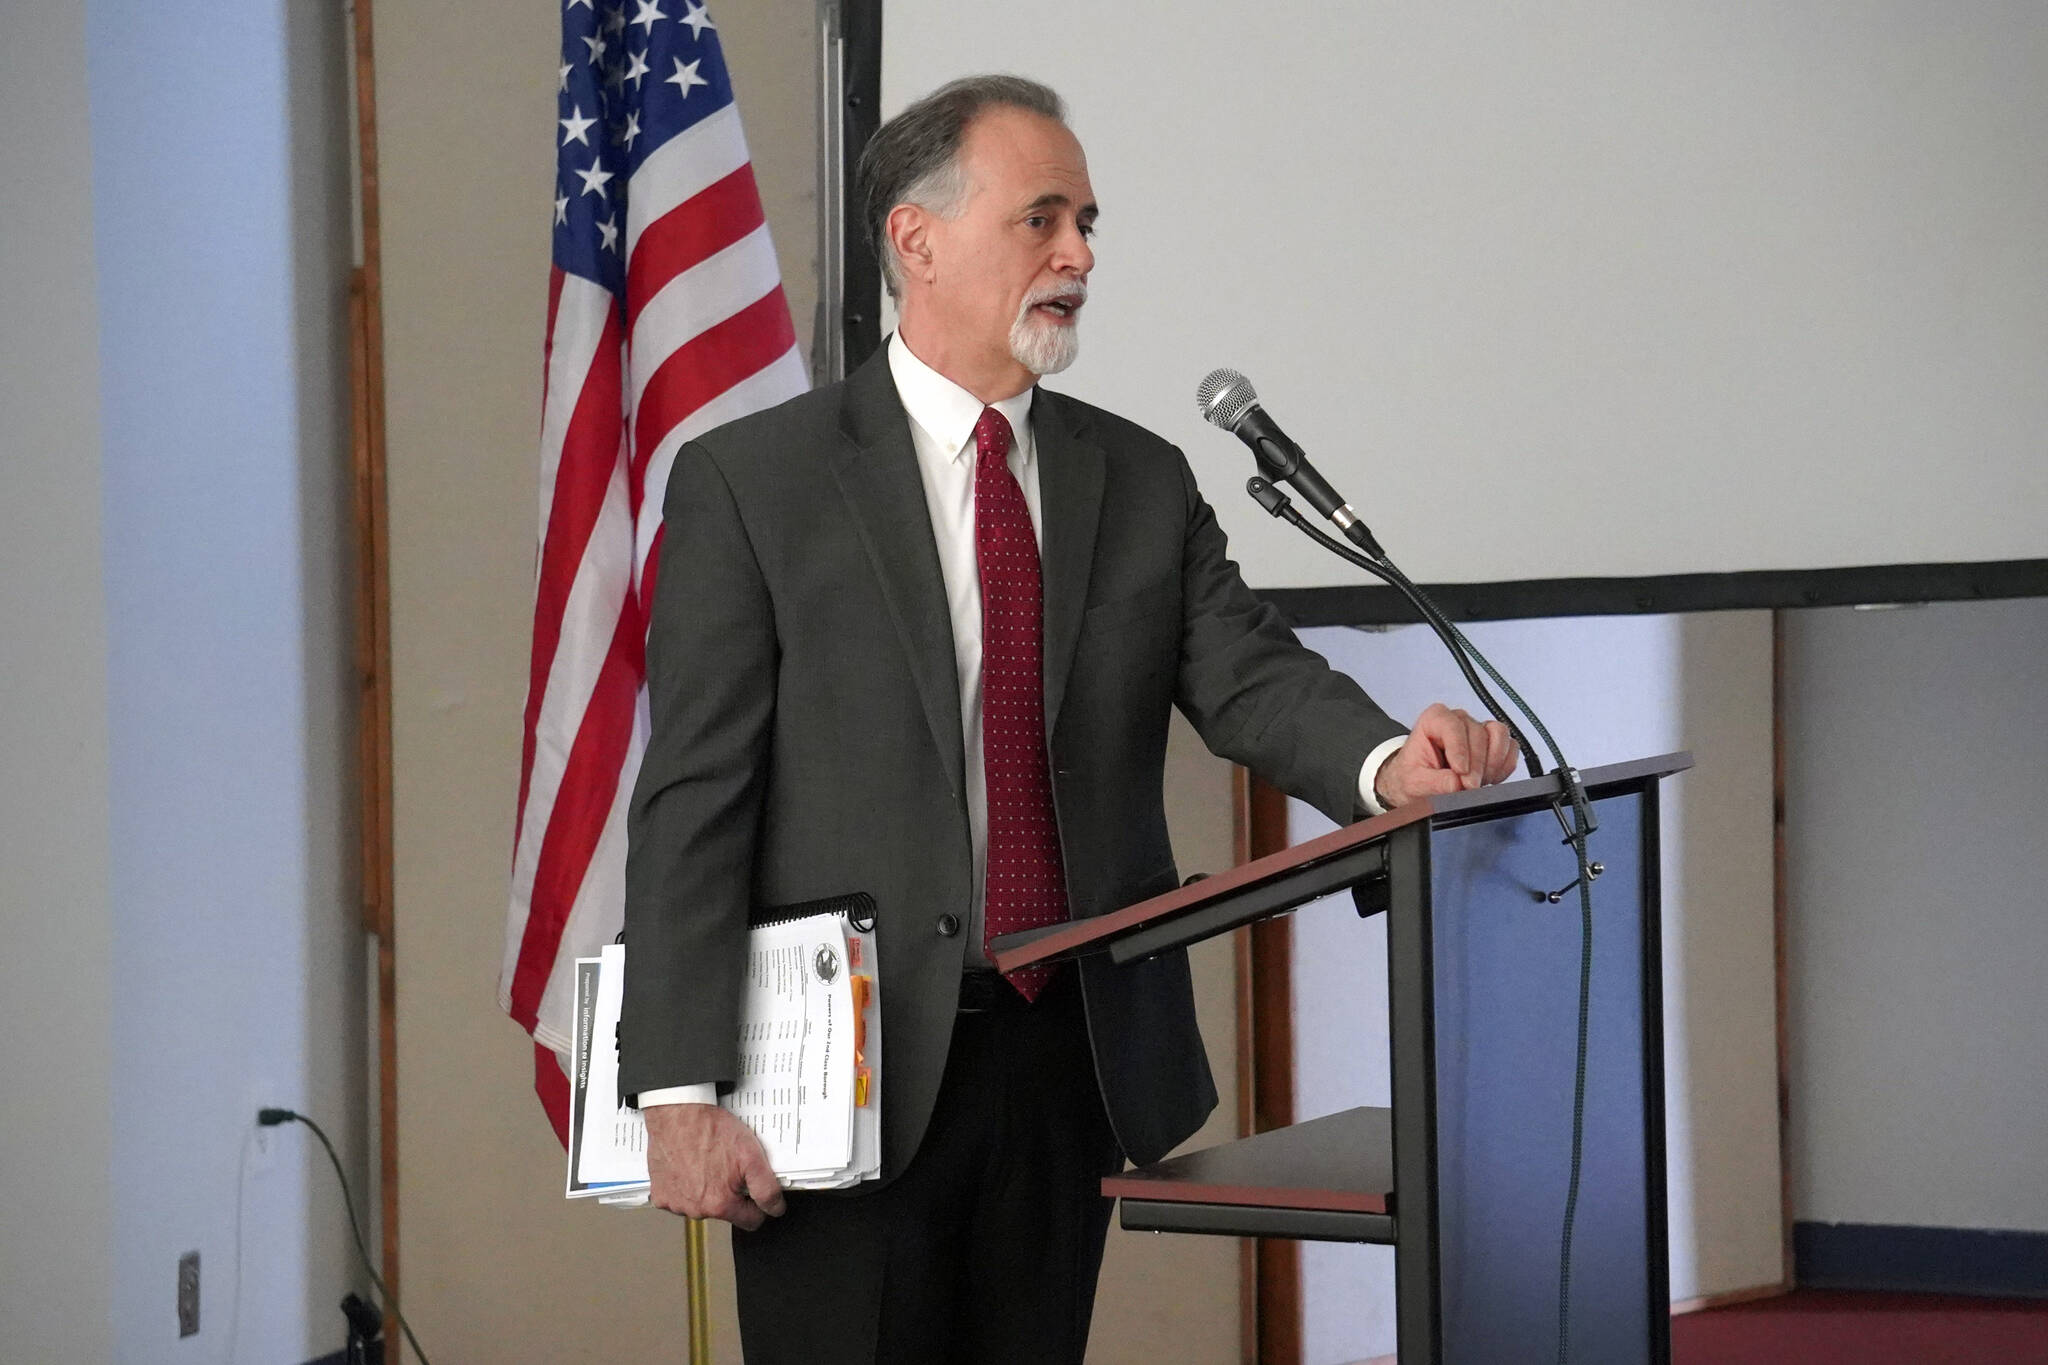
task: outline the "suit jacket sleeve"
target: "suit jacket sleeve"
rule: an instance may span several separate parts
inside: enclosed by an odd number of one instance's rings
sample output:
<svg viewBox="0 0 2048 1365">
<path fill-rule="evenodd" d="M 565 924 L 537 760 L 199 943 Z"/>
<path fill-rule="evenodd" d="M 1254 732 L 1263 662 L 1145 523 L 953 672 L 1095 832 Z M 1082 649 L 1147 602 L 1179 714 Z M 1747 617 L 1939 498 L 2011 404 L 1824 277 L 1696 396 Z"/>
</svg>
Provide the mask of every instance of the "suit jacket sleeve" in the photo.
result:
<svg viewBox="0 0 2048 1365">
<path fill-rule="evenodd" d="M 651 734 L 629 810 L 625 921 L 628 952 L 620 1036 L 622 1093 L 736 1078 L 739 1010 L 767 748 L 776 695 L 776 631 L 769 593 L 730 487 L 712 459 L 694 442 L 679 450 L 665 497 L 663 543 L 651 615 L 647 663 Z"/>
<path fill-rule="evenodd" d="M 1408 729 L 1388 717 L 1351 678 L 1331 668 L 1320 655 L 1300 644 L 1277 610 L 1251 593 L 1228 555 L 1225 538 L 1183 458 L 1180 470 L 1188 516 L 1183 567 L 1183 633 L 1176 703 L 1213 752 L 1242 764 L 1267 781 L 1311 804 L 1339 825 L 1361 816 L 1358 788 L 1360 769 L 1373 748 Z"/>
</svg>

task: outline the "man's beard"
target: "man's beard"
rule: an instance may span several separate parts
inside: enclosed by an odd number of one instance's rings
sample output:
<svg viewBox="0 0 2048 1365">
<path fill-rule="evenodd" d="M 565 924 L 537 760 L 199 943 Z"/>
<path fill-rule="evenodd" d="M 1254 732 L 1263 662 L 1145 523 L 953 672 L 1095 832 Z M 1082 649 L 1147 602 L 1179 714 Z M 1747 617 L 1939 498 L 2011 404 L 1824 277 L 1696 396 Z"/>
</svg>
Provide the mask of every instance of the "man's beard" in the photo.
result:
<svg viewBox="0 0 2048 1365">
<path fill-rule="evenodd" d="M 1025 299 L 1009 333 L 1009 346 L 1013 358 L 1034 374 L 1042 376 L 1062 372 L 1077 359 L 1079 345 L 1078 328 L 1071 322 L 1063 325 L 1038 316 L 1034 309 L 1039 304 L 1053 299 L 1077 295 L 1085 298 L 1085 286 L 1066 286 L 1035 290 Z"/>
</svg>

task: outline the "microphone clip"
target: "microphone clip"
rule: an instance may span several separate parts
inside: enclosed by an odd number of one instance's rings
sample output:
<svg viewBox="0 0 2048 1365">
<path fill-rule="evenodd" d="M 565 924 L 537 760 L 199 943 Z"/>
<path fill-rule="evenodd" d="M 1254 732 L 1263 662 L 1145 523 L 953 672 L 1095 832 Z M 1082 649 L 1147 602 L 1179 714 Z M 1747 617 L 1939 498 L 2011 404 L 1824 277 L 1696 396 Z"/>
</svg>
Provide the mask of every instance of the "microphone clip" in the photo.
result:
<svg viewBox="0 0 2048 1365">
<path fill-rule="evenodd" d="M 1262 476 L 1253 476 L 1245 483 L 1247 493 L 1275 518 L 1285 518 L 1292 505 L 1292 501 L 1284 491 Z"/>
</svg>

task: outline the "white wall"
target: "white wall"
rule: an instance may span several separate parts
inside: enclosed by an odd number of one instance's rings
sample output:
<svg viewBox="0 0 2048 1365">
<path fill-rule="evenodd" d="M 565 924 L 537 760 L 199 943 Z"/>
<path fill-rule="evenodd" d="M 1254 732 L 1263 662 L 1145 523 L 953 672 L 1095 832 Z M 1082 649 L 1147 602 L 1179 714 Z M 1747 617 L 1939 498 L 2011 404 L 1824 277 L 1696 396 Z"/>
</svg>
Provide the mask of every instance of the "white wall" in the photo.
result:
<svg viewBox="0 0 2048 1365">
<path fill-rule="evenodd" d="M 1235 365 L 1257 381 L 1273 412 L 1375 524 L 1404 525 L 1403 564 L 1421 581 L 1519 579 L 2031 557 L 2048 547 L 2048 471 L 2038 438 L 2048 416 L 2048 179 L 2037 170 L 2048 127 L 2048 10 L 2004 0 L 1928 4 L 1573 2 L 1508 7 L 1491 0 L 1390 3 L 1042 0 L 1029 6 L 886 0 L 883 113 L 959 74 L 1000 66 L 1050 81 L 1068 95 L 1104 212 L 1081 359 L 1061 383 L 1183 443 L 1258 587 L 1346 582 L 1316 550 L 1227 490 L 1248 475 L 1246 451 L 1198 422 L 1191 395 L 1211 366 Z M 1445 488 L 1491 488 L 1447 521 L 1429 519 Z"/>
<path fill-rule="evenodd" d="M 1604 617 L 1473 624 L 1465 631 L 1544 718 L 1572 762 L 1580 768 L 1691 747 L 1698 766 L 1663 786 L 1663 940 L 1671 1290 L 1676 1300 L 1779 1282 L 1781 1254 L 1773 951 L 1770 617 L 1762 611 L 1689 616 Z M 1384 920 L 1360 922 L 1344 897 L 1299 911 L 1294 922 L 1297 1117 L 1306 1118 L 1361 1104 L 1386 1105 L 1388 1096 Z M 1394 1351 L 1391 1250 L 1308 1242 L 1303 1255 L 1305 1365 L 1328 1365 Z M 1304 632 L 1304 639 L 1365 685 L 1396 718 L 1409 719 L 1434 699 L 1479 709 L 1433 633 L 1414 625 L 1377 633 L 1334 628 Z M 1290 804 L 1289 840 L 1295 843 L 1331 828 L 1315 811 Z"/>
<path fill-rule="evenodd" d="M 2048 952 L 2048 735 L 2039 715 L 2048 662 L 2048 600 L 2034 599 L 1878 611 L 1830 610 L 1787 614 L 1787 799 L 1791 1120 L 1789 1133 L 1795 1213 L 1801 1220 L 2048 1231 L 2048 992 L 2041 979 Z"/>
<path fill-rule="evenodd" d="M 110 1340 L 108 1273 L 111 1238 L 108 1107 L 111 1069 L 107 802 L 106 621 L 100 594 L 101 517 L 90 155 L 85 123 L 73 115 L 85 52 L 83 0 L 0 11 L 0 126 L 35 132 L 0 140 L 0 652 L 0 749 L 7 773 L 0 789 L 0 926 L 11 960 L 0 998 L 0 1153 L 0 1361 L 105 1360 Z"/>
</svg>

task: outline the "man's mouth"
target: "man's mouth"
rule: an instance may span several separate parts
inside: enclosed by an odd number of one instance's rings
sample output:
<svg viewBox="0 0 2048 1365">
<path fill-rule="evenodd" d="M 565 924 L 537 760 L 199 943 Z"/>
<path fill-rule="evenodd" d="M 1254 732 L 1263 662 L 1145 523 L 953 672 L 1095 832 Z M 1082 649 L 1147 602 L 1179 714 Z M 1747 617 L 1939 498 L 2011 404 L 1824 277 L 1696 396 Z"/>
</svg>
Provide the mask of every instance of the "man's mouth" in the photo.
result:
<svg viewBox="0 0 2048 1365">
<path fill-rule="evenodd" d="M 1085 295 L 1061 295 L 1034 303 L 1032 311 L 1062 323 L 1070 321 L 1078 312 L 1085 302 Z"/>
</svg>

